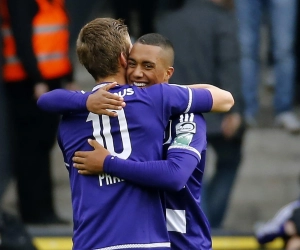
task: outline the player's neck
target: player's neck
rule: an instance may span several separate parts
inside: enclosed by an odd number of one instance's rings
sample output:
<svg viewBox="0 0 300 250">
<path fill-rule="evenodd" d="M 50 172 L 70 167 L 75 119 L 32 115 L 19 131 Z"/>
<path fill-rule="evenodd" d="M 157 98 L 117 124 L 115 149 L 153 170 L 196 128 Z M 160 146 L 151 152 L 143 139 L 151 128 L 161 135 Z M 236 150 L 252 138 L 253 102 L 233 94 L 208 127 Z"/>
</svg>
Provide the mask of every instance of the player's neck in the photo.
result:
<svg viewBox="0 0 300 250">
<path fill-rule="evenodd" d="M 116 82 L 120 85 L 124 85 L 126 84 L 126 80 L 124 75 L 118 74 L 117 75 L 101 78 L 99 78 L 97 82 L 99 83 L 106 82 Z"/>
</svg>

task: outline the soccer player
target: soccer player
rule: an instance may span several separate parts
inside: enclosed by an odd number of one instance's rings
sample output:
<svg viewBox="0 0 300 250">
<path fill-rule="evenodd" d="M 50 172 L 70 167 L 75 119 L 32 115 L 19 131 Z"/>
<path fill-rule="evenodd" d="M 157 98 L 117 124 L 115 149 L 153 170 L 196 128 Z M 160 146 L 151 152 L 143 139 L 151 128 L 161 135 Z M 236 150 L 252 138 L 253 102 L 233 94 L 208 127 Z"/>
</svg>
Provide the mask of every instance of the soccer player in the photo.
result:
<svg viewBox="0 0 300 250">
<path fill-rule="evenodd" d="M 166 84 L 161 84 L 145 89 L 140 89 L 134 86 L 117 86 L 110 91 L 124 98 L 127 107 L 117 111 L 118 117 L 112 118 L 97 115 L 83 110 L 76 112 L 66 113 L 63 117 L 59 128 L 58 139 L 70 177 L 74 222 L 73 249 L 170 249 L 169 239 L 165 225 L 164 210 L 161 202 L 159 189 L 150 189 L 133 184 L 122 179 L 105 173 L 98 176 L 85 176 L 78 174 L 77 169 L 72 167 L 73 163 L 72 158 L 76 150 L 90 150 L 87 139 L 93 137 L 104 145 L 119 158 L 137 161 L 145 161 L 158 160 L 162 158 L 162 140 L 164 131 L 170 116 L 190 111 L 207 112 L 211 110 L 213 103 L 213 99 L 210 91 L 204 89 L 196 91 L 186 88 L 170 86 Z M 89 23 L 81 30 L 77 44 L 77 53 L 80 61 L 94 77 L 97 83 L 103 83 L 112 82 L 125 83 L 125 72 L 127 65 L 127 58 L 131 44 L 129 38 L 126 26 L 120 21 L 108 18 L 98 18 Z M 48 93 L 39 99 L 38 105 L 45 110 L 49 110 Z M 81 94 L 86 101 L 89 94 Z M 101 84 L 96 86 L 94 90 L 102 86 Z"/>
<path fill-rule="evenodd" d="M 172 249 L 211 249 L 211 242 L 208 224 L 205 217 L 200 209 L 198 197 L 200 192 L 201 182 L 205 164 L 206 136 L 206 129 L 203 117 L 191 114 L 177 117 L 173 122 L 173 131 L 176 123 L 179 123 L 177 131 L 178 136 L 174 141 L 172 146 L 169 151 L 168 156 L 169 161 L 161 162 L 149 162 L 142 166 L 133 164 L 122 173 L 118 169 L 119 159 L 113 158 L 116 160 L 113 164 L 111 169 L 106 169 L 106 171 L 115 171 L 126 179 L 139 184 L 157 187 L 169 190 L 180 190 L 186 184 L 188 179 L 191 183 L 187 188 L 175 194 L 175 203 L 171 204 L 168 210 L 168 227 L 171 232 L 177 228 L 177 231 L 169 234 L 174 236 L 172 240 Z M 141 38 L 134 46 L 129 58 L 129 62 L 128 73 L 131 72 L 134 84 L 142 86 L 157 84 L 157 79 L 161 81 L 167 75 L 172 76 L 168 72 L 172 64 L 174 51 L 169 41 L 157 34 L 150 34 Z M 91 142 L 93 146 L 98 147 L 95 151 L 85 153 L 95 156 L 84 159 L 95 158 L 95 174 L 99 173 L 99 157 L 104 154 L 98 151 L 102 149 L 95 142 Z M 195 190 L 188 202 L 179 197 L 186 196 L 186 192 L 190 193 L 194 188 Z M 179 227 L 173 222 L 174 217 L 180 218 L 182 223 Z M 184 218 L 196 215 L 196 221 L 188 220 Z M 143 68 L 148 72 L 144 74 L 136 68 Z M 191 181 L 196 177 L 197 184 Z M 182 216 L 186 210 L 188 216 Z M 218 110 L 218 104 L 213 109 Z M 189 179 L 192 172 L 194 177 Z M 190 237 L 196 233 L 197 237 Z M 51 102 L 55 104 L 62 102 Z M 78 172 L 83 172 L 86 170 L 81 170 Z"/>
<path fill-rule="evenodd" d="M 79 169 L 79 173 L 86 174 L 96 174 L 103 171 L 140 185 L 152 187 L 157 187 L 169 191 L 165 193 L 167 210 L 166 208 L 167 226 L 171 242 L 171 249 L 189 249 L 196 250 L 198 249 L 207 250 L 211 249 L 211 240 L 209 224 L 200 206 L 202 181 L 205 166 L 206 144 L 206 125 L 202 115 L 196 114 L 185 114 L 172 119 L 170 127 L 165 133 L 165 147 L 169 146 L 166 161 L 137 162 L 111 157 L 110 153 L 94 141 L 90 142 L 95 149 L 93 152 L 76 152 L 74 157 L 75 167 Z M 166 53 L 165 45 L 167 40 L 162 36 L 158 34 L 147 34 L 137 40 L 132 49 L 129 56 L 127 73 L 129 82 L 144 87 L 153 85 L 160 82 L 163 76 L 172 64 L 170 53 Z M 180 180 L 177 176 L 181 176 Z"/>
</svg>

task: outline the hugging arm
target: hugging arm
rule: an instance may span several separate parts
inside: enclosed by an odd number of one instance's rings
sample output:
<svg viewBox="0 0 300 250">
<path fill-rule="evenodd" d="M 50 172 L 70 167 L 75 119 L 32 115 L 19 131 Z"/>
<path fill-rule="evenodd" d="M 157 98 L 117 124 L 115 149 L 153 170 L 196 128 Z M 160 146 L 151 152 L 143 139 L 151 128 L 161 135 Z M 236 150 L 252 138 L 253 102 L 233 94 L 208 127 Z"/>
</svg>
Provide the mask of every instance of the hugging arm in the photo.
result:
<svg viewBox="0 0 300 250">
<path fill-rule="evenodd" d="M 86 102 L 89 95 L 89 93 L 84 93 L 75 91 L 71 91 L 63 89 L 55 89 L 55 90 L 48 92 L 44 94 L 38 99 L 37 104 L 39 108 L 45 111 L 50 112 L 61 114 L 63 114 L 69 112 L 75 112 L 86 111 Z"/>
<path fill-rule="evenodd" d="M 213 101 L 212 106 L 210 111 L 213 112 L 227 112 L 233 107 L 234 103 L 234 99 L 231 93 L 230 92 L 217 87 L 209 84 L 193 84 L 191 85 L 187 85 L 187 87 L 189 87 L 193 89 L 206 89 L 210 92 Z"/>
<path fill-rule="evenodd" d="M 37 104 L 42 110 L 54 113 L 63 114 L 73 112 L 89 111 L 94 113 L 112 116 L 116 116 L 117 114 L 106 109 L 118 110 L 125 106 L 123 98 L 108 92 L 108 90 L 116 85 L 118 83 L 111 83 L 113 84 L 108 84 L 94 92 L 92 94 L 78 91 L 71 91 L 63 89 L 56 89 L 52 91 L 46 93 L 41 96 L 38 100 Z"/>
<path fill-rule="evenodd" d="M 167 160 L 163 160 L 142 162 L 121 159 L 115 156 L 110 155 L 106 149 L 95 141 L 88 141 L 95 149 L 94 151 L 76 152 L 73 158 L 74 164 L 81 174 L 94 175 L 104 172 L 112 175 L 140 185 L 173 191 L 177 191 L 183 188 L 192 173 L 199 162 L 199 158 L 187 151 L 176 152 L 175 150 L 168 152 Z"/>
<path fill-rule="evenodd" d="M 175 191 L 182 189 L 197 166 L 201 159 L 200 151 L 206 147 L 206 133 L 204 120 L 202 116 L 197 117 L 203 122 L 199 124 L 195 121 L 196 129 L 193 133 L 183 133 L 175 137 L 170 147 L 169 147 L 166 160 L 149 161 L 145 162 L 139 162 L 121 159 L 115 156 L 112 156 L 107 150 L 94 140 L 89 140 L 90 145 L 94 147 L 95 151 L 82 151 L 76 152 L 73 158 L 74 164 L 81 174 L 99 174 L 103 172 L 107 173 L 137 184 L 150 187 L 158 188 L 166 190 Z M 183 142 L 187 144 L 180 144 L 180 136 L 184 138 Z"/>
<path fill-rule="evenodd" d="M 120 159 L 116 157 L 112 156 L 106 156 L 104 163 L 104 170 L 105 172 L 135 183 L 140 185 L 162 189 L 164 190 L 177 191 L 181 190 L 184 186 L 192 173 L 199 162 L 198 158 L 188 153 L 182 152 L 179 154 L 176 152 L 172 152 L 167 155 L 167 160 L 140 162 L 133 161 Z"/>
</svg>

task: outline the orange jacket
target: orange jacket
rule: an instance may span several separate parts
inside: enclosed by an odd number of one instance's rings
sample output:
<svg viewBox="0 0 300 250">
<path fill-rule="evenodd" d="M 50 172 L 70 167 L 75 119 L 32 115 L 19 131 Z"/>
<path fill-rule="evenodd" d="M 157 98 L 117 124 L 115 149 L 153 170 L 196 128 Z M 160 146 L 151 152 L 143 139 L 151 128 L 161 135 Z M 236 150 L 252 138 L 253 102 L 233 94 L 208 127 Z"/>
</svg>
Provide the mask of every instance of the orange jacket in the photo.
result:
<svg viewBox="0 0 300 250">
<path fill-rule="evenodd" d="M 32 43 L 34 52 L 38 62 L 38 67 L 44 79 L 52 79 L 61 77 L 71 72 L 71 64 L 68 55 L 68 41 L 69 37 L 68 26 L 68 18 L 64 8 L 64 0 L 54 0 L 50 1 L 46 0 L 36 0 L 39 9 L 32 22 Z M 1 28 L 3 39 L 3 53 L 4 57 L 3 74 L 3 78 L 5 82 L 20 81 L 27 78 L 27 74 L 24 69 L 20 60 L 17 55 L 15 41 L 10 26 L 10 20 L 7 5 L 7 0 L 0 0 L 0 6 L 3 23 Z"/>
</svg>

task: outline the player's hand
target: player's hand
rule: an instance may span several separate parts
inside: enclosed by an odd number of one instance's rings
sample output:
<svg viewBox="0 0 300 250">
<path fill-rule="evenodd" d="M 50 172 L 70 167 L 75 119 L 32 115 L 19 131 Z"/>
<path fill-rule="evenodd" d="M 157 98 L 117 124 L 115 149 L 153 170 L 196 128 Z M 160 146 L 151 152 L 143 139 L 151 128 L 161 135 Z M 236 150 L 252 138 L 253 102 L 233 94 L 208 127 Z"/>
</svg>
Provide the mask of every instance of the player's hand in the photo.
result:
<svg viewBox="0 0 300 250">
<path fill-rule="evenodd" d="M 116 95 L 108 92 L 109 89 L 114 87 L 118 84 L 115 82 L 98 89 L 96 92 L 90 95 L 89 96 L 86 103 L 87 109 L 91 112 L 97 114 L 107 115 L 109 116 L 116 117 L 118 113 L 108 110 L 119 110 L 126 106 L 123 97 Z"/>
<path fill-rule="evenodd" d="M 232 138 L 236 133 L 240 127 L 242 123 L 242 118 L 240 114 L 236 113 L 232 113 L 230 114 L 226 114 L 222 122 L 221 127 L 224 137 L 228 138 Z"/>
<path fill-rule="evenodd" d="M 285 222 L 284 225 L 284 230 L 285 234 L 289 236 L 293 236 L 297 235 L 297 230 L 294 222 L 289 220 Z"/>
<path fill-rule="evenodd" d="M 78 173 L 80 174 L 87 175 L 98 175 L 102 173 L 103 173 L 103 167 L 104 161 L 107 155 L 110 155 L 109 151 L 107 150 L 95 140 L 88 139 L 88 143 L 95 149 L 92 151 L 79 151 L 75 152 L 74 156 L 72 159 L 74 163 L 73 166 L 78 169 Z"/>
</svg>

